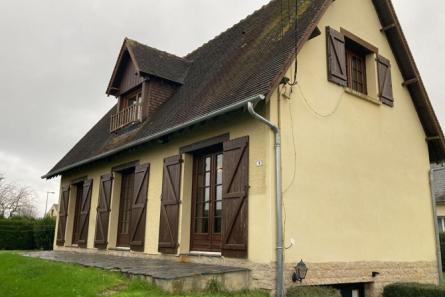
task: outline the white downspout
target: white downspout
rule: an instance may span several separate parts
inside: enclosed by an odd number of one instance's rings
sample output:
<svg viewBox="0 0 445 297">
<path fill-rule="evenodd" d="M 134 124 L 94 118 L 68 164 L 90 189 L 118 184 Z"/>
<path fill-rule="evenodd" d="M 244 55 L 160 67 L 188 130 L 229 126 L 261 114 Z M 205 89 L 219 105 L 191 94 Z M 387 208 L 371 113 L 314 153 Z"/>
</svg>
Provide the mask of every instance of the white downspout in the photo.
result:
<svg viewBox="0 0 445 297">
<path fill-rule="evenodd" d="M 275 181 L 276 203 L 276 276 L 276 297 L 284 297 L 284 279 L 283 246 L 283 237 L 282 214 L 282 187 L 281 164 L 281 135 L 279 127 L 255 112 L 252 102 L 248 102 L 247 107 L 248 111 L 252 116 L 270 127 L 274 134 L 275 138 Z"/>
</svg>

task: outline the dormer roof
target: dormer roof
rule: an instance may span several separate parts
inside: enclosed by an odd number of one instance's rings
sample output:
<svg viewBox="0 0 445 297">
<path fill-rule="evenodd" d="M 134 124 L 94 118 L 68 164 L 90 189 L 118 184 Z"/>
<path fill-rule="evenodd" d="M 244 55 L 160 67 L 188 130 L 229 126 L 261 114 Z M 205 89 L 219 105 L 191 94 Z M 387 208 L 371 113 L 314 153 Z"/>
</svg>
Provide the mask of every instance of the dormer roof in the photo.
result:
<svg viewBox="0 0 445 297">
<path fill-rule="evenodd" d="M 153 76 L 179 84 L 183 84 L 188 70 L 192 62 L 188 60 L 143 44 L 129 38 L 125 38 L 123 43 L 109 83 L 106 92 L 107 95 L 114 95 L 120 78 L 119 76 L 120 70 L 124 63 L 126 63 L 129 56 L 137 71 L 140 76 Z"/>
</svg>

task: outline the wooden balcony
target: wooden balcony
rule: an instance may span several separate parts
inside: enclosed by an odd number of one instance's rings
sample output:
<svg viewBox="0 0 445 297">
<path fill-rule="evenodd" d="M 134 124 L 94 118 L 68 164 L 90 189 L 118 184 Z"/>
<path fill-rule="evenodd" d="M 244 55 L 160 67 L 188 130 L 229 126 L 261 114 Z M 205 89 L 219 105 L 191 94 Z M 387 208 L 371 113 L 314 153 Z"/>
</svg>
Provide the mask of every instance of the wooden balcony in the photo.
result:
<svg viewBox="0 0 445 297">
<path fill-rule="evenodd" d="M 110 132 L 113 132 L 133 123 L 140 122 L 141 120 L 141 104 L 134 104 L 122 110 L 115 114 L 111 115 L 110 128 Z"/>
</svg>

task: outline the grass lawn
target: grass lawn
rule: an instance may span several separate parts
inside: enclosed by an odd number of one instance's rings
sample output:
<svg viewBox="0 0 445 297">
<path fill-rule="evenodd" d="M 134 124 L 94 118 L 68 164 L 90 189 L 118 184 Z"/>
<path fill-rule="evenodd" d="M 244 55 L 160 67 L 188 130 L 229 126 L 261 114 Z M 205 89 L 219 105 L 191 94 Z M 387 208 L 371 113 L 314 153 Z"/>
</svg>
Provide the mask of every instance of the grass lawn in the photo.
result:
<svg viewBox="0 0 445 297">
<path fill-rule="evenodd" d="M 150 297 L 159 296 L 164 297 L 179 296 L 202 297 L 210 296 L 223 297 L 263 297 L 268 296 L 261 292 L 252 291 L 248 292 L 229 293 L 219 292 L 190 293 L 182 295 L 175 295 L 169 294 L 146 282 L 142 281 L 128 279 L 119 274 L 93 268 L 88 268 L 77 265 L 66 264 L 25 257 L 17 254 L 6 252 L 0 252 L 0 295 L 11 297 L 89 297 L 99 296 L 114 297 Z"/>
</svg>

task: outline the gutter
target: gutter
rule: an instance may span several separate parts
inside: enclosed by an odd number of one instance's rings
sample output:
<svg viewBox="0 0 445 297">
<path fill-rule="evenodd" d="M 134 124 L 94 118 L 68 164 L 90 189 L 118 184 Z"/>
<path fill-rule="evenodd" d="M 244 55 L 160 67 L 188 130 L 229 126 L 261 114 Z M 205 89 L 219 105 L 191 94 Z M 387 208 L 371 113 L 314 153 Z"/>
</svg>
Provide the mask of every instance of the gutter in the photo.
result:
<svg viewBox="0 0 445 297">
<path fill-rule="evenodd" d="M 443 280 L 443 272 L 441 251 L 440 244 L 439 231 L 437 217 L 437 211 L 435 195 L 434 176 L 434 172 L 445 170 L 445 166 L 440 168 L 436 168 L 436 169 L 431 168 L 429 172 L 430 189 L 433 215 L 433 221 L 435 229 L 436 252 L 437 263 L 437 267 L 439 279 L 439 284 L 441 284 Z"/>
<path fill-rule="evenodd" d="M 158 138 L 172 133 L 191 126 L 204 121 L 229 112 L 245 107 L 247 103 L 257 102 L 265 99 L 265 96 L 261 94 L 257 94 L 238 102 L 216 110 L 205 115 L 197 117 L 193 119 L 183 123 L 151 135 L 146 137 L 144 137 L 128 143 L 124 145 L 106 152 L 83 160 L 67 166 L 61 168 L 53 172 L 50 172 L 40 178 L 47 179 L 58 175 L 64 172 L 89 163 L 95 161 L 108 157 L 117 153 L 133 147 L 139 145 L 149 142 Z"/>
<path fill-rule="evenodd" d="M 283 250 L 283 234 L 282 211 L 282 187 L 281 164 L 281 135 L 279 127 L 257 113 L 255 112 L 253 102 L 247 102 L 247 107 L 248 111 L 253 117 L 267 125 L 273 131 L 275 138 L 275 142 L 274 146 L 275 152 L 275 184 L 276 206 L 276 263 L 276 297 L 284 297 L 284 273 Z"/>
</svg>

